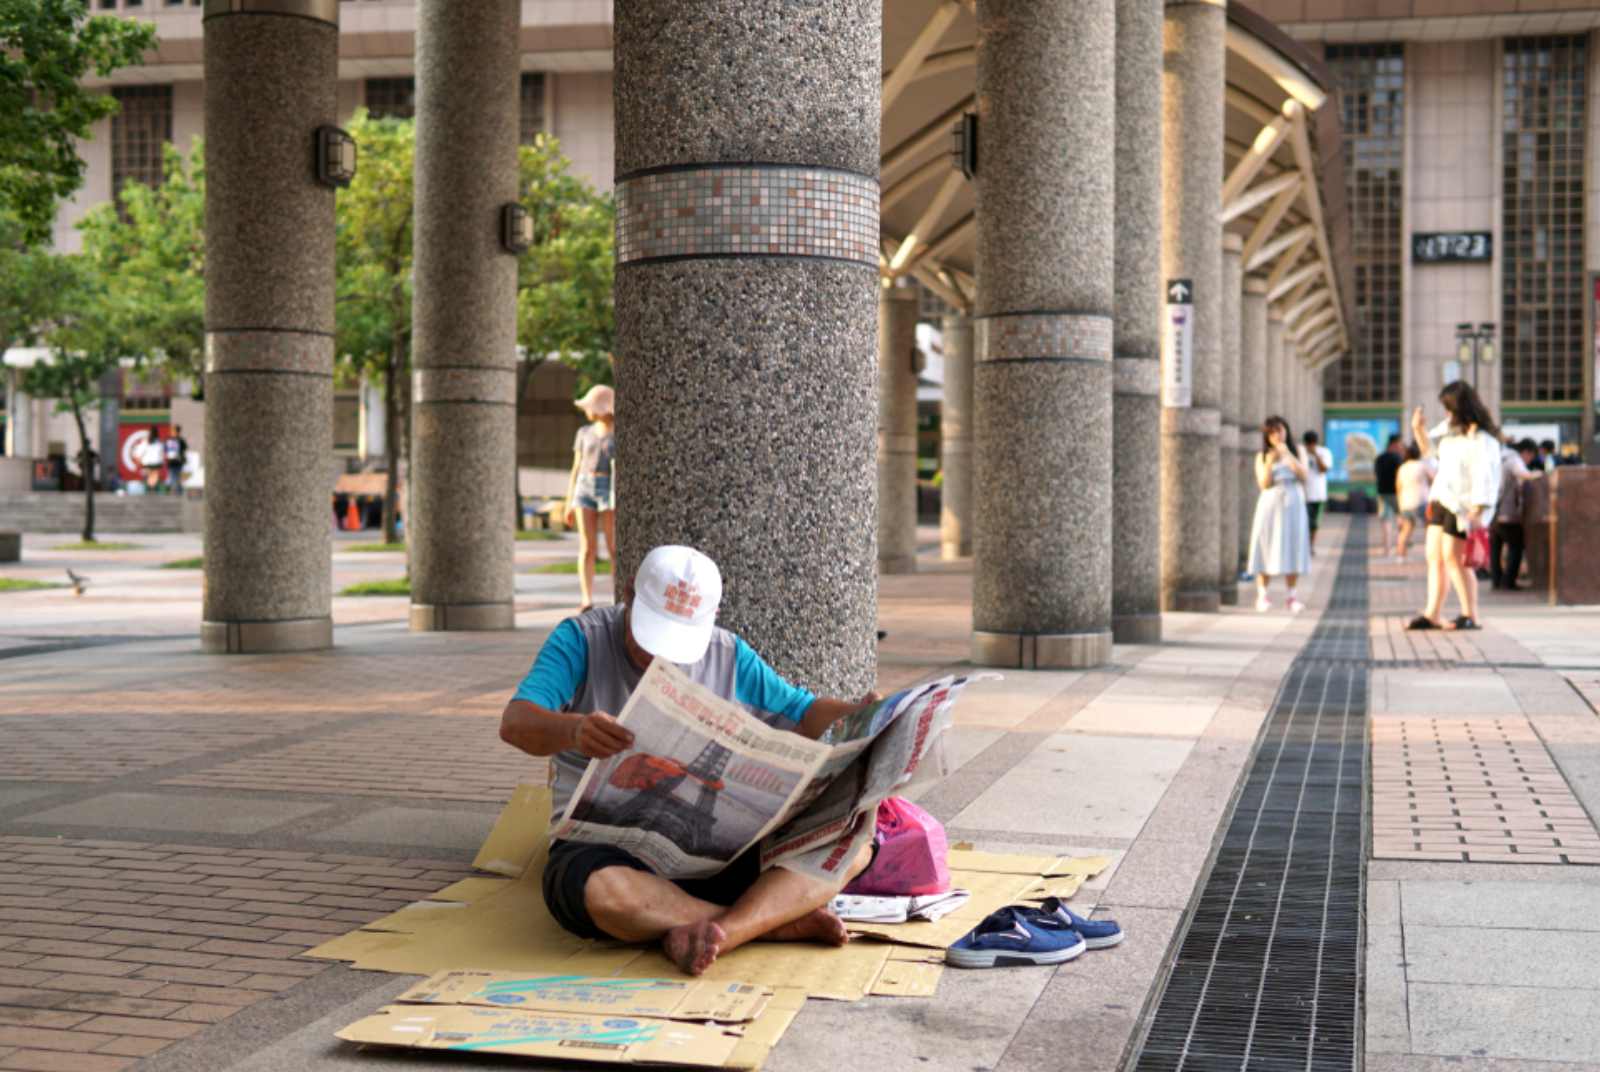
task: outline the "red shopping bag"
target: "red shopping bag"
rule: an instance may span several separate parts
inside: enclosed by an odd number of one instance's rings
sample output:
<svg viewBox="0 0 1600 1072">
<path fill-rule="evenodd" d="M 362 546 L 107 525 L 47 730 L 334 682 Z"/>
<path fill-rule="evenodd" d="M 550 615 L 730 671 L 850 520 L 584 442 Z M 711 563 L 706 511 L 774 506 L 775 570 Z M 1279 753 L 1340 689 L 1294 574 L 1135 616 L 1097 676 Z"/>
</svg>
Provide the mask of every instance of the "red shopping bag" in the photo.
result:
<svg viewBox="0 0 1600 1072">
<path fill-rule="evenodd" d="M 1490 543 L 1488 530 L 1480 527 L 1472 530 L 1467 537 L 1465 553 L 1465 567 L 1473 570 L 1488 569 L 1490 562 Z"/>
<path fill-rule="evenodd" d="M 912 896 L 942 893 L 950 888 L 947 838 L 944 828 L 932 815 L 904 798 L 888 797 L 879 804 L 876 819 L 877 854 L 872 864 L 845 888 L 844 893 L 883 896 Z"/>
</svg>

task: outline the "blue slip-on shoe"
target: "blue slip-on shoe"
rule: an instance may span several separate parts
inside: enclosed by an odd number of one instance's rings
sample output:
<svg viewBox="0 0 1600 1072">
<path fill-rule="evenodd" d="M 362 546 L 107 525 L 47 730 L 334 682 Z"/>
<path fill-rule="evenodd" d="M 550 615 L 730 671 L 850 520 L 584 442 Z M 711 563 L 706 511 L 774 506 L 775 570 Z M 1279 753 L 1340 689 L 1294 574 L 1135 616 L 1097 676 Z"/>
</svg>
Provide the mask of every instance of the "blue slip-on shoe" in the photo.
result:
<svg viewBox="0 0 1600 1072">
<path fill-rule="evenodd" d="M 1069 928 L 1082 935 L 1088 949 L 1101 949 L 1113 947 L 1121 943 L 1125 936 L 1118 923 L 1112 920 L 1092 920 L 1081 916 L 1072 911 L 1060 898 L 1050 897 L 1043 901 L 1039 909 L 1033 911 L 1035 922 L 1052 921 L 1057 925 Z"/>
<path fill-rule="evenodd" d="M 1073 959 L 1086 951 L 1085 939 L 1075 931 L 1058 925 L 1039 925 L 1026 908 L 1011 906 L 997 910 L 946 951 L 946 962 L 956 967 L 979 968 L 1059 964 Z"/>
</svg>

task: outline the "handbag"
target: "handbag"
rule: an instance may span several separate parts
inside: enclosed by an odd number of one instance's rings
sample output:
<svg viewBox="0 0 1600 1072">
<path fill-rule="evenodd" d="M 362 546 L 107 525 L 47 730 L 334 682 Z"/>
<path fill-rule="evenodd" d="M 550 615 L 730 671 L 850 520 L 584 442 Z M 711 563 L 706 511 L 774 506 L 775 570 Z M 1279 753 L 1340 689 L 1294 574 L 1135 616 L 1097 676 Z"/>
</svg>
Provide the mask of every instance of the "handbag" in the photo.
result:
<svg viewBox="0 0 1600 1072">
<path fill-rule="evenodd" d="M 941 823 L 927 812 L 904 798 L 890 797 L 880 802 L 877 811 L 875 837 L 877 852 L 870 866 L 844 888 L 844 893 L 886 896 L 924 895 L 946 892 L 950 887 L 947 836 Z"/>
<path fill-rule="evenodd" d="M 1488 569 L 1490 561 L 1490 545 L 1489 534 L 1486 528 L 1479 527 L 1472 530 L 1467 536 L 1464 562 L 1465 568 L 1473 570 Z"/>
</svg>

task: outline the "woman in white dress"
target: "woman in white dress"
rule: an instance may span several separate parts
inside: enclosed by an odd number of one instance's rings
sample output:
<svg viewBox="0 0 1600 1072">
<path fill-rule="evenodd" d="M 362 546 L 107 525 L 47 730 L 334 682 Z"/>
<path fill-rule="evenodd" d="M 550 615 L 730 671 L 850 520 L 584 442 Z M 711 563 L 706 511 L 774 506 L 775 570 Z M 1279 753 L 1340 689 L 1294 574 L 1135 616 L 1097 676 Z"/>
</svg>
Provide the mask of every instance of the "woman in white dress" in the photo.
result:
<svg viewBox="0 0 1600 1072">
<path fill-rule="evenodd" d="M 1269 582 L 1273 576 L 1283 576 L 1287 590 L 1287 607 L 1293 614 L 1305 609 L 1295 590 L 1299 576 L 1310 569 L 1309 523 L 1304 489 L 1309 473 L 1291 445 L 1293 441 L 1287 421 L 1274 415 L 1262 423 L 1263 444 L 1255 459 L 1255 474 L 1260 491 L 1253 519 L 1248 570 L 1255 575 L 1257 590 L 1256 610 L 1262 612 L 1270 610 Z"/>
</svg>

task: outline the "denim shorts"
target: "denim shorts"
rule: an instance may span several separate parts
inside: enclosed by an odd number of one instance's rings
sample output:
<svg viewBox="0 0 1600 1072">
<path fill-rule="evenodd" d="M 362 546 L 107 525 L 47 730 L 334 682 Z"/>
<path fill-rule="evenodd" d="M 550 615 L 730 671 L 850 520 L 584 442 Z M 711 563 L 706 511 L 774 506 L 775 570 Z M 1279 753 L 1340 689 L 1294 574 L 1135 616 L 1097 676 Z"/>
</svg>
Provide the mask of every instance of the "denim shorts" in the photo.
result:
<svg viewBox="0 0 1600 1072">
<path fill-rule="evenodd" d="M 612 495 L 611 480 L 610 476 L 591 476 L 580 478 L 575 497 L 575 504 L 581 509 L 597 511 L 606 511 L 615 509 Z"/>
</svg>

